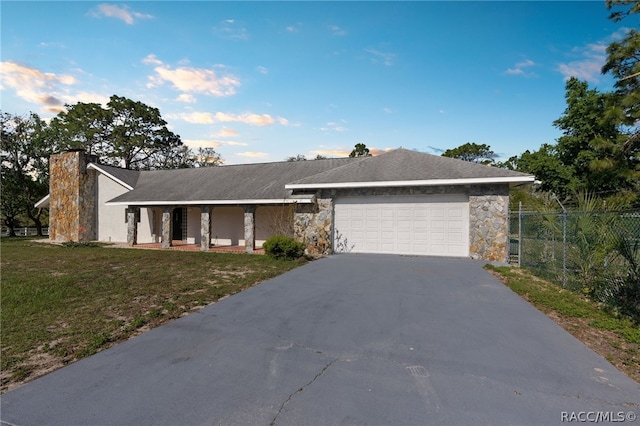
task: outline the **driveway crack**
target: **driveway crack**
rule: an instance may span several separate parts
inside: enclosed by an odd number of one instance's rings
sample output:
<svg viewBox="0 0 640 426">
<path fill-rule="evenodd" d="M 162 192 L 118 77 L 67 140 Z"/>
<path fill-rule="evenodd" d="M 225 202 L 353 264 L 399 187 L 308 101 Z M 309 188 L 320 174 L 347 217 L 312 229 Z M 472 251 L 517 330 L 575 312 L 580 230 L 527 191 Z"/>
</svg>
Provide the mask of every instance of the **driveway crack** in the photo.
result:
<svg viewBox="0 0 640 426">
<path fill-rule="evenodd" d="M 324 367 L 319 373 L 317 373 L 311 381 L 304 385 L 288 396 L 288 398 L 283 402 L 278 411 L 271 422 L 270 421 L 270 426 L 274 426 L 276 421 L 278 417 L 281 413 L 287 403 L 292 400 L 295 395 L 303 391 L 307 387 L 314 383 L 320 376 L 324 374 L 327 369 L 337 361 L 340 359 L 335 358 L 326 365 Z"/>
</svg>

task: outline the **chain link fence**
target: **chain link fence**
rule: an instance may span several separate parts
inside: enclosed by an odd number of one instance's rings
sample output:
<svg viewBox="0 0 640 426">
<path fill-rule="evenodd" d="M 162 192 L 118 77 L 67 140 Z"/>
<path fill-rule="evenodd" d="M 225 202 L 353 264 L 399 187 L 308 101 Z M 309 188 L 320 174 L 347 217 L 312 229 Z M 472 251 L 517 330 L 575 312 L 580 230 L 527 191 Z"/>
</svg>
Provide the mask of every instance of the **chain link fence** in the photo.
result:
<svg viewBox="0 0 640 426">
<path fill-rule="evenodd" d="M 594 300 L 619 307 L 635 316 L 640 314 L 640 210 L 620 212 L 528 212 L 520 211 L 511 213 L 510 234 L 510 261 L 530 270 L 538 276 L 555 282 L 568 289 L 589 294 Z"/>
</svg>

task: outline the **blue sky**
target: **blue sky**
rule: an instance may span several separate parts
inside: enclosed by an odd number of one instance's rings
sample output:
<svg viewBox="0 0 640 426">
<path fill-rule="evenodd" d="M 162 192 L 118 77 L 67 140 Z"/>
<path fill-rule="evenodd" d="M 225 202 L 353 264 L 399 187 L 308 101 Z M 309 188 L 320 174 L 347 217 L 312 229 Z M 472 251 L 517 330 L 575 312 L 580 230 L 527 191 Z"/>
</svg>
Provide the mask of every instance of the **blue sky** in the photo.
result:
<svg viewBox="0 0 640 426">
<path fill-rule="evenodd" d="M 555 141 L 560 134 L 551 124 L 565 110 L 564 85 L 568 76 L 577 76 L 604 92 L 611 89 L 613 80 L 600 74 L 608 43 L 619 38 L 630 22 L 611 23 L 603 1 L 379 2 L 74 2 L 1 1 L 1 111 L 15 114 L 35 112 L 48 119 L 75 102 L 106 102 L 113 93 L 157 107 L 171 128 L 189 147 L 213 146 L 227 164 L 279 161 L 296 154 L 346 156 L 356 143 L 364 143 L 375 153 L 400 146 L 434 154 L 470 142 L 489 144 L 502 160 Z"/>
</svg>

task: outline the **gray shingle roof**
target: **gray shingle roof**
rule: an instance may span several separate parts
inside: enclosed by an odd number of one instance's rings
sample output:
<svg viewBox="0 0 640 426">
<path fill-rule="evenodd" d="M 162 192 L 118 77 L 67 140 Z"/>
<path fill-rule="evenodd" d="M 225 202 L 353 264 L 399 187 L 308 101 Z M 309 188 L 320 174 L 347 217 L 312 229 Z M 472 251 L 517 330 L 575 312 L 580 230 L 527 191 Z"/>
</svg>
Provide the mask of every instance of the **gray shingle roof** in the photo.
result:
<svg viewBox="0 0 640 426">
<path fill-rule="evenodd" d="M 236 165 L 190 169 L 142 171 L 134 189 L 110 201 L 113 202 L 151 202 L 156 201 L 181 202 L 189 202 L 219 200 L 263 200 L 267 199 L 280 200 L 290 197 L 291 191 L 285 189 L 285 184 L 359 160 L 351 158 L 333 159 Z"/>
<path fill-rule="evenodd" d="M 343 158 L 303 161 L 237 165 L 190 169 L 147 171 L 139 171 L 134 189 L 110 201 L 116 203 L 196 203 L 200 201 L 281 200 L 291 198 L 292 190 L 284 187 L 289 184 L 320 188 L 324 185 L 347 183 L 414 181 L 505 178 L 515 180 L 534 177 L 522 173 L 404 149 L 397 149 L 375 157 Z M 110 167 L 108 172 L 114 175 L 126 171 Z M 122 173 L 123 178 L 133 179 L 133 174 L 126 176 Z"/>
<path fill-rule="evenodd" d="M 417 181 L 451 179 L 514 178 L 531 176 L 523 173 L 440 156 L 433 155 L 400 148 L 374 157 L 364 157 L 362 161 L 333 169 L 314 175 L 306 177 L 291 183 L 296 185 L 305 184 L 329 184 L 351 182 L 372 182 Z"/>
<path fill-rule="evenodd" d="M 120 168 L 106 165 L 98 164 L 94 164 L 95 167 L 101 170 L 115 178 L 119 180 L 133 188 L 135 187 L 141 172 L 139 171 Z"/>
</svg>

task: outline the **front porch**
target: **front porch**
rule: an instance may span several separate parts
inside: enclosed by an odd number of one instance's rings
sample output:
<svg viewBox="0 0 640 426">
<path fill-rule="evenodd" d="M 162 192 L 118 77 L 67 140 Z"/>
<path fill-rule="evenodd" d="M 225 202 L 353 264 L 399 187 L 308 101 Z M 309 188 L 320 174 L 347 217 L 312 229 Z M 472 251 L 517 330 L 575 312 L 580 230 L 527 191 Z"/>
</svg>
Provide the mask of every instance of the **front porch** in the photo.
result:
<svg viewBox="0 0 640 426">
<path fill-rule="evenodd" d="M 179 206 L 128 206 L 126 210 L 127 242 L 130 247 L 146 249 L 165 249 L 187 251 L 207 251 L 233 253 L 263 253 L 262 244 L 269 236 L 292 233 L 293 229 L 293 220 L 294 204 L 281 205 L 219 205 Z"/>
</svg>

